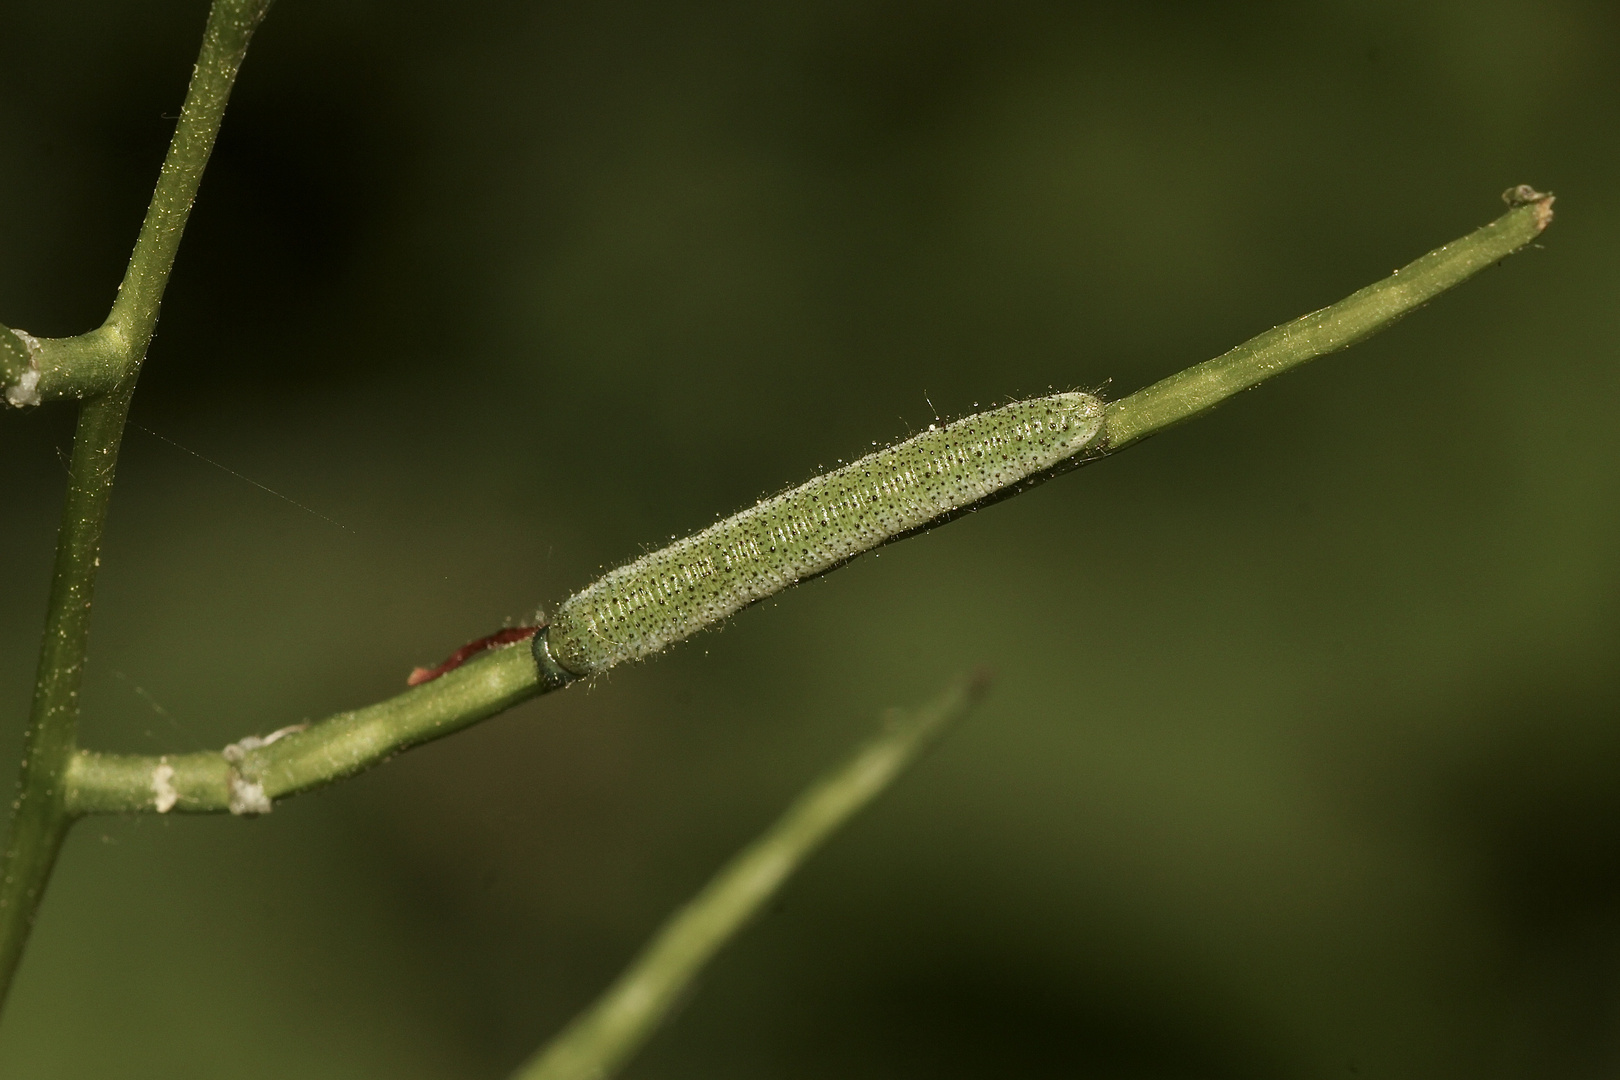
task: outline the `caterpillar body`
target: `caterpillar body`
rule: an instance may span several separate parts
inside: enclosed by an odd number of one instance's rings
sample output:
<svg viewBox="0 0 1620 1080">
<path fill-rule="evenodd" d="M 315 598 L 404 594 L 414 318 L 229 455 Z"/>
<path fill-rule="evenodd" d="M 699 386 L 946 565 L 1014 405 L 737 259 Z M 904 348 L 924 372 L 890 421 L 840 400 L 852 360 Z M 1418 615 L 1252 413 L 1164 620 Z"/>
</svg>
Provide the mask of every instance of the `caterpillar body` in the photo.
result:
<svg viewBox="0 0 1620 1080">
<path fill-rule="evenodd" d="M 613 570 L 560 604 L 548 628 L 534 637 L 534 654 L 547 683 L 561 683 L 650 655 L 804 579 L 824 573 L 866 551 L 944 520 L 1056 467 L 1102 441 L 1103 402 L 1089 394 L 1070 392 L 1022 401 L 972 415 L 916 435 L 756 504 L 699 532 Z"/>
</svg>

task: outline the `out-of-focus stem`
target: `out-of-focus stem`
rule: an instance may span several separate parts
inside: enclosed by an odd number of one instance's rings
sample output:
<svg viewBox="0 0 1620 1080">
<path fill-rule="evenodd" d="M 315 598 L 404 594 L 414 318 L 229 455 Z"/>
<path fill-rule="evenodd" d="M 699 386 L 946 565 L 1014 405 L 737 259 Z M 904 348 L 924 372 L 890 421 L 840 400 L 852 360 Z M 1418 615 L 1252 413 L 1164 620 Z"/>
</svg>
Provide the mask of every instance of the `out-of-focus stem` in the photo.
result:
<svg viewBox="0 0 1620 1080">
<path fill-rule="evenodd" d="M 898 776 L 946 725 L 966 712 L 987 687 L 982 676 L 956 685 L 925 706 L 909 712 L 891 711 L 883 731 L 844 763 L 811 786 L 767 832 L 741 851 L 692 899 L 665 923 L 653 940 L 604 994 L 514 1075 L 514 1080 L 605 1080 L 616 1072 L 658 1027 L 678 997 L 715 953 L 749 921 L 815 849 Z"/>
</svg>

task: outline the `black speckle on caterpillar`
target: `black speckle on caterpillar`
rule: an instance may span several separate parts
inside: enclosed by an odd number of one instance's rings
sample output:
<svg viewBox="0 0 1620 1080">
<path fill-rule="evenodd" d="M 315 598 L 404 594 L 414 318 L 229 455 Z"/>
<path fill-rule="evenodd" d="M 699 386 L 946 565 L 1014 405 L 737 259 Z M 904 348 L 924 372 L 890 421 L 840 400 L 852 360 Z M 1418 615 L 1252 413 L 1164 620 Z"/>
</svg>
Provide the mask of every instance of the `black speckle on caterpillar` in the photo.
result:
<svg viewBox="0 0 1620 1080">
<path fill-rule="evenodd" d="M 554 685 L 650 655 L 800 581 L 827 572 L 862 553 L 981 505 L 1047 474 L 1101 441 L 1103 406 L 1092 394 L 1069 392 L 1012 403 L 935 427 L 822 475 L 613 570 L 559 605 L 549 627 L 534 638 L 534 651 L 546 683 Z"/>
</svg>

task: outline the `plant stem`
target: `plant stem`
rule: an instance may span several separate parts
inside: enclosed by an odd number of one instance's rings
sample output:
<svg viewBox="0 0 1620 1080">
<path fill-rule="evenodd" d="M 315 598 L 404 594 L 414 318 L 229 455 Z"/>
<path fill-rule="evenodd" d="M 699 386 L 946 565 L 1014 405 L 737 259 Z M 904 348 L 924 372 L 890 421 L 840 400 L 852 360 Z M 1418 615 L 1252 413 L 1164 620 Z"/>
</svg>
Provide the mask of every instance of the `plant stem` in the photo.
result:
<svg viewBox="0 0 1620 1080">
<path fill-rule="evenodd" d="M 1109 405 L 1105 413 L 1106 450 L 1111 453 L 1211 408 L 1229 396 L 1310 359 L 1360 340 L 1534 239 L 1551 220 L 1550 199 L 1523 186 L 1509 193 L 1522 204 L 1486 227 L 1422 257 L 1391 276 L 1331 306 L 1267 332 L 1217 358 L 1195 366 Z M 272 799 L 308 790 L 380 763 L 402 749 L 451 733 L 531 697 L 560 687 L 567 679 L 544 680 L 523 648 L 511 647 L 385 702 L 324 720 L 271 746 L 248 751 L 237 769 L 243 779 L 262 781 L 265 797 Z M 139 812 L 163 808 L 192 812 L 223 812 L 231 808 L 228 765 L 219 750 L 161 757 L 81 753 L 73 757 L 67 795 L 72 812 Z M 164 768 L 176 799 L 161 797 L 152 780 Z M 1083 455 L 1052 472 L 1096 460 L 1096 455 Z"/>
<path fill-rule="evenodd" d="M 193 76 L 130 262 L 107 321 L 125 343 L 133 366 L 139 366 L 157 322 L 162 298 L 201 179 L 217 137 L 232 88 L 254 32 L 268 10 L 271 0 L 216 0 L 211 7 Z"/>
<path fill-rule="evenodd" d="M 94 382 L 99 392 L 80 407 L 34 695 L 13 817 L 0 878 L 0 1004 L 8 992 L 41 896 L 73 816 L 67 804 L 65 778 L 75 748 L 79 698 L 99 553 L 123 429 L 139 371 L 156 324 L 162 296 L 196 191 L 219 129 L 228 97 L 252 33 L 269 6 L 269 0 L 214 0 L 178 124 L 118 296 L 102 329 L 70 341 L 91 342 L 84 355 L 117 356 L 120 366 L 113 378 L 104 370 Z"/>
<path fill-rule="evenodd" d="M 1107 450 L 1116 451 L 1213 408 L 1227 398 L 1312 359 L 1353 344 L 1386 327 L 1423 304 L 1533 241 L 1551 223 L 1553 198 L 1522 185 L 1503 196 L 1516 207 L 1493 222 L 1456 241 L 1424 255 L 1383 280 L 1358 291 L 1339 302 L 1269 330 L 1218 357 L 1182 371 L 1110 404 L 1104 413 Z"/>
<path fill-rule="evenodd" d="M 947 725 L 960 717 L 983 695 L 988 680 L 982 675 L 955 685 L 929 704 L 910 712 L 891 709 L 882 732 L 806 790 L 769 830 L 731 859 L 697 895 L 665 922 L 652 941 L 596 1001 L 514 1075 L 514 1080 L 604 1080 L 618 1071 L 661 1023 L 681 993 L 722 946 L 748 922 L 819 845 L 892 782 Z"/>
<path fill-rule="evenodd" d="M 30 720 L 0 890 L 0 1002 L 18 963 L 36 908 L 72 818 L 66 806 L 63 779 L 75 744 L 78 704 L 98 556 L 121 433 L 129 403 L 128 392 L 87 402 L 80 408 Z"/>
<path fill-rule="evenodd" d="M 131 375 L 130 351 L 122 331 L 109 321 L 97 330 L 67 338 L 36 338 L 26 334 L 26 345 L 19 359 L 14 352 L 11 358 L 0 355 L 0 386 L 8 403 L 15 406 L 35 405 L 54 400 L 94 398 L 111 392 Z M 0 354 L 10 346 L 9 337 L 22 346 L 24 336 L 21 331 L 0 332 Z"/>
<path fill-rule="evenodd" d="M 358 772 L 414 745 L 451 734 L 544 691 L 526 642 L 494 649 L 452 671 L 384 702 L 335 716 L 266 743 L 252 738 L 225 750 L 161 756 L 99 754 L 81 750 L 73 756 L 67 776 L 65 796 L 70 813 L 161 811 L 217 813 L 242 810 L 240 784 L 254 784 L 267 801 L 296 794 Z"/>
</svg>

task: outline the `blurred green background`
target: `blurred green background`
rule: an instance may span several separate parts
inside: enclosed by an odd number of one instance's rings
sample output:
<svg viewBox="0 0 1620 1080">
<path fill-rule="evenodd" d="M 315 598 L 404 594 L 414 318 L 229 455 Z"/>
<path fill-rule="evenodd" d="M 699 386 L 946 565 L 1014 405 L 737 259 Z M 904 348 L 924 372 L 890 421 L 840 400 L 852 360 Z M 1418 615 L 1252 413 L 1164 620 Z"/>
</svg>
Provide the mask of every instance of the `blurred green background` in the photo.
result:
<svg viewBox="0 0 1620 1080">
<path fill-rule="evenodd" d="M 0 1076 L 35 1078 L 500 1078 L 602 988 L 670 910 L 894 704 L 916 702 L 977 663 L 999 675 L 990 701 L 814 862 L 716 964 L 629 1077 L 1592 1077 L 1620 1070 L 1620 302 L 1620 13 L 1611 3 L 1351 0 L 1304 5 L 825 2 L 797 5 L 280 0 L 255 43 L 184 245 L 133 414 L 106 548 L 82 730 L 88 746 L 144 752 L 204 748 L 394 694 L 409 670 L 583 585 L 599 570 L 935 418 L 1056 386 L 1127 392 L 1348 292 L 1502 212 L 1497 192 L 1524 181 L 1561 196 L 1545 241 L 1392 329 L 1131 451 L 795 590 L 652 662 L 529 705 L 260 819 L 90 820 L 70 838 L 0 1033 Z M 177 110 L 206 11 L 202 1 L 31 3 L 0 7 L 0 321 L 52 336 L 93 327 L 109 305 Z M 0 414 L 0 751 L 16 759 L 42 619 L 71 409 Z M 308 513 L 174 447 L 166 438 L 278 491 Z"/>
</svg>

